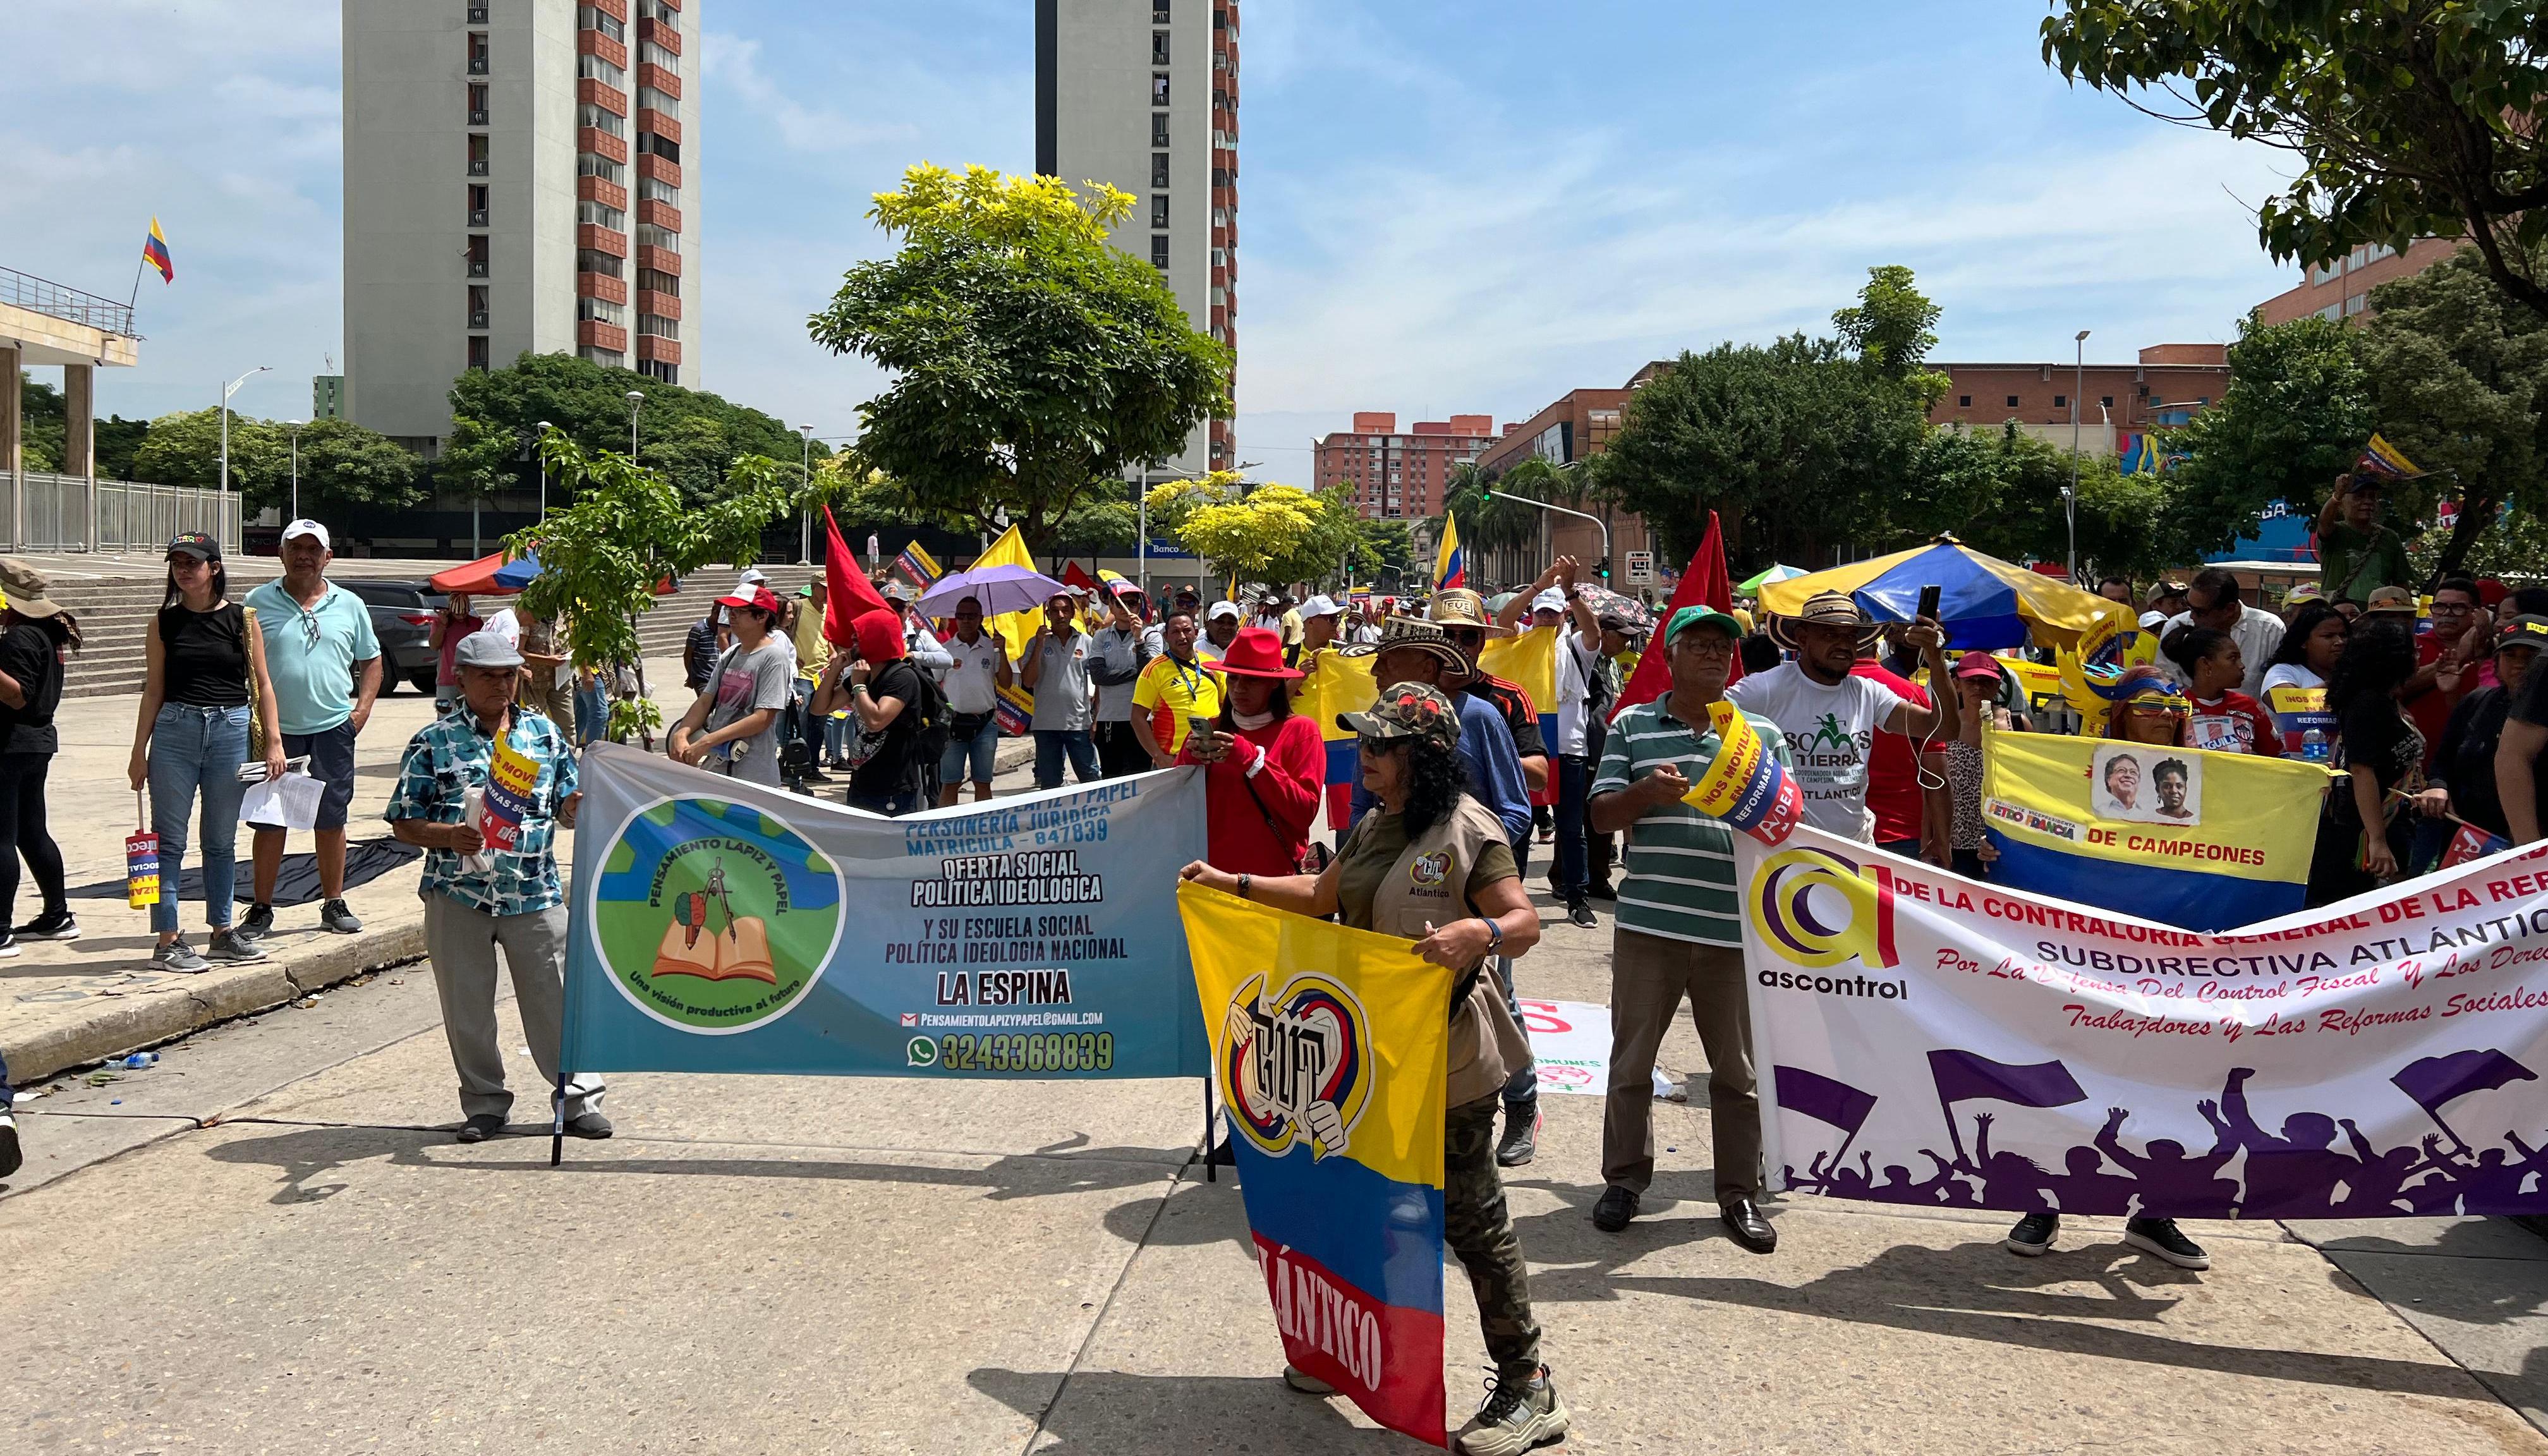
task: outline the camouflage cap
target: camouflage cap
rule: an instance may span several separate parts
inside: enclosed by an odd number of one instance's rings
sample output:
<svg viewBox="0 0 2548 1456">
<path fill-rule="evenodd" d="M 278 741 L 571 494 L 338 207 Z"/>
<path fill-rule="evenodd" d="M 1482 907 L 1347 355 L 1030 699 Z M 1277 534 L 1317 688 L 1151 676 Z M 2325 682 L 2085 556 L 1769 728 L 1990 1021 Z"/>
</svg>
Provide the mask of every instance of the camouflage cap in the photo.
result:
<svg viewBox="0 0 2548 1456">
<path fill-rule="evenodd" d="M 1432 686 L 1409 682 L 1384 689 L 1371 708 L 1365 711 L 1341 713 L 1335 718 L 1338 726 L 1361 737 L 1381 741 L 1416 738 L 1428 739 L 1445 749 L 1456 749 L 1460 731 L 1458 711 L 1449 698 Z"/>
</svg>

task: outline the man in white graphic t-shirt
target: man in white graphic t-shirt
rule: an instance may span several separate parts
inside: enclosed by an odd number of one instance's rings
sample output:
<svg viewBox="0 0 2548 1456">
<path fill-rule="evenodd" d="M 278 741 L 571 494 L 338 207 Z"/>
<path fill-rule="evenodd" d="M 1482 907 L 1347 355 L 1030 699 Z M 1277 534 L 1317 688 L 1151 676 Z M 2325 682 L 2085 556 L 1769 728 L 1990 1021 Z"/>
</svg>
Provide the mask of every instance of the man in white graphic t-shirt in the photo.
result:
<svg viewBox="0 0 2548 1456">
<path fill-rule="evenodd" d="M 1876 730 L 1899 733 L 1916 741 L 1949 741 L 1958 735 L 1960 711 L 1954 692 L 1935 693 L 1936 710 L 1911 704 L 1879 682 L 1851 674 L 1863 646 L 1880 630 L 1849 595 L 1831 591 L 1810 597 L 1796 616 L 1772 617 L 1770 632 L 1795 659 L 1769 671 L 1741 679 L 1725 694 L 1737 706 L 1777 723 L 1792 755 L 1790 770 L 1803 795 L 1803 820 L 1829 833 L 1871 844 L 1874 822 L 1866 804 L 1868 765 Z M 1934 683 L 1952 681 L 1943 652 L 1944 633 L 1933 618 L 1922 616 L 1904 634 L 1904 642 L 1919 652 Z"/>
</svg>

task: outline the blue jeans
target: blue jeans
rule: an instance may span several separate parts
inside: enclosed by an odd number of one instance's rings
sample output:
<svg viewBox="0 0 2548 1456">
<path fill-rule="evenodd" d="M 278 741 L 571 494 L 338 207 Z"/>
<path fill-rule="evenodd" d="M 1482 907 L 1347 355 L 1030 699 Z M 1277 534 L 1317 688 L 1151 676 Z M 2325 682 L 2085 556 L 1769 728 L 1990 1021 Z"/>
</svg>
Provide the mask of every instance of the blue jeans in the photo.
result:
<svg viewBox="0 0 2548 1456">
<path fill-rule="evenodd" d="M 178 882 L 188 838 L 188 824 L 200 792 L 202 821 L 200 849 L 208 925 L 216 931 L 231 925 L 236 875 L 235 843 L 244 788 L 237 774 L 248 753 L 249 708 L 207 708 L 171 703 L 163 705 L 153 722 L 147 758 L 152 824 L 158 838 L 162 894 L 149 911 L 152 930 L 164 934 L 179 930 Z"/>
<path fill-rule="evenodd" d="M 837 763 L 846 761 L 849 750 L 852 717 L 837 713 L 824 718 L 824 754 L 827 760 Z"/>
<path fill-rule="evenodd" d="M 1000 729 L 996 713 L 983 714 L 979 728 L 969 736 L 959 736 L 953 731 L 940 763 L 938 776 L 943 789 L 956 787 L 967 782 L 988 785 L 993 779 Z"/>
<path fill-rule="evenodd" d="M 1090 731 L 1082 730 L 1033 730 L 1037 753 L 1035 782 L 1039 789 L 1059 787 L 1062 782 L 1062 761 L 1066 752 L 1072 773 L 1080 783 L 1096 782 L 1102 778 Z"/>
<path fill-rule="evenodd" d="M 579 676 L 575 692 L 577 722 L 575 726 L 576 743 L 579 747 L 587 746 L 602 738 L 607 726 L 609 703 L 602 677 L 596 676 L 591 685 L 586 685 Z"/>
<path fill-rule="evenodd" d="M 1595 766 L 1583 756 L 1561 755 L 1557 762 L 1559 795 L 1556 807 L 1555 884 L 1561 899 L 1570 902 L 1584 897 L 1589 880 L 1588 854 L 1588 825 L 1589 789 Z"/>
<path fill-rule="evenodd" d="M 1535 1115 L 1539 1093 L 1535 1059 L 1514 1070 L 1501 1093 L 1508 1115 L 1516 1117 Z M 1528 1043 L 1528 1024 L 1520 1006 L 1513 974 L 1513 959 L 1509 956 L 1498 956 L 1495 962 L 1496 972 L 1504 994 L 1508 1011 Z M 1532 835 L 1526 830 L 1510 842 L 1518 872 L 1526 876 Z"/>
</svg>

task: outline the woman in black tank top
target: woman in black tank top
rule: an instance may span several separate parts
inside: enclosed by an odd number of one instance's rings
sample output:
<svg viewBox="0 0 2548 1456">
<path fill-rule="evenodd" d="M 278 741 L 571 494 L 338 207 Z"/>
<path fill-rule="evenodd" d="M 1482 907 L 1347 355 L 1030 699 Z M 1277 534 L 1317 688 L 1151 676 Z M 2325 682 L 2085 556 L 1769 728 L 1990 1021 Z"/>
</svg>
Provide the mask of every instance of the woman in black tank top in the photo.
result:
<svg viewBox="0 0 2548 1456">
<path fill-rule="evenodd" d="M 203 533 L 185 533 L 170 542 L 167 595 L 146 636 L 146 678 L 129 772 L 135 789 L 148 789 L 152 827 L 159 837 L 161 898 L 149 908 L 156 941 L 149 962 L 156 969 L 192 974 L 209 968 L 209 960 L 243 961 L 265 958 L 253 940 L 231 930 L 236 878 L 235 844 L 240 802 L 247 788 L 241 765 L 261 759 L 264 777 L 281 776 L 284 759 L 278 712 L 261 643 L 242 606 L 229 600 L 218 542 Z M 200 794 L 200 845 L 210 944 L 202 955 L 187 946 L 180 932 L 176 892 L 189 827 Z M 263 743 L 250 744 L 251 721 L 262 727 Z"/>
</svg>

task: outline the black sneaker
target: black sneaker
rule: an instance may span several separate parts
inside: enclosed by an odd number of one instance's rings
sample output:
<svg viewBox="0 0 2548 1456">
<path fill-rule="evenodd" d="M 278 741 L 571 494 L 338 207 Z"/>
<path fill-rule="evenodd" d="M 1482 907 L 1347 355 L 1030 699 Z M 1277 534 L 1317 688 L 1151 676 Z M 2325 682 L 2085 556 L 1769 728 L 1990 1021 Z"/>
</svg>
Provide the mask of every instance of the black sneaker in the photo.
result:
<svg viewBox="0 0 2548 1456">
<path fill-rule="evenodd" d="M 204 955 L 207 960 L 228 962 L 255 962 L 269 958 L 268 954 L 254 941 L 231 929 L 215 929 L 211 934 L 208 948 Z"/>
<path fill-rule="evenodd" d="M 0 1178 L 5 1178 L 16 1172 L 24 1163 L 17 1128 L 12 1114 L 5 1108 L 0 1108 Z"/>
<path fill-rule="evenodd" d="M 1585 929 L 1597 929 L 1599 922 L 1584 898 L 1576 898 L 1568 903 L 1568 922 L 1575 927 Z"/>
<path fill-rule="evenodd" d="M 77 941 L 82 934 L 74 916 L 65 910 L 46 913 L 30 924 L 14 928 L 13 937 L 20 941 Z"/>
<path fill-rule="evenodd" d="M 22 953 L 14 933 L 0 930 L 0 958 L 13 958 L 19 956 Z"/>
<path fill-rule="evenodd" d="M 1590 898 L 1615 901 L 1617 891 L 1607 878 L 1594 880 L 1586 887 L 1586 895 Z"/>
<path fill-rule="evenodd" d="M 1498 1164 L 1502 1167 L 1516 1167 L 1529 1163 L 1535 1155 L 1536 1135 L 1542 1125 L 1543 1119 L 1535 1101 L 1525 1109 L 1505 1108 L 1506 1125 L 1504 1134 L 1498 1146 L 1496 1155 Z"/>
<path fill-rule="evenodd" d="M 326 930 L 340 934 L 350 935 L 359 933 L 363 928 L 363 922 L 353 914 L 342 897 L 323 901 L 320 916 L 320 925 Z"/>
<path fill-rule="evenodd" d="M 1625 1228 L 1639 1210 L 1640 1194 L 1624 1186 L 1612 1185 L 1606 1187 L 1593 1208 L 1592 1219 L 1596 1229 L 1607 1232 L 1615 1232 Z"/>
<path fill-rule="evenodd" d="M 505 1117 L 490 1114 L 469 1116 L 456 1134 L 456 1140 L 465 1143 L 477 1143 L 503 1135 L 507 1125 Z"/>
<path fill-rule="evenodd" d="M 1565 1437 L 1572 1419 L 1543 1367 L 1526 1381 L 1498 1374 L 1478 1413 L 1462 1428 L 1453 1447 L 1466 1456 L 1517 1456 Z"/>
<path fill-rule="evenodd" d="M 2126 1244 L 2152 1254 L 2177 1267 L 2192 1270 L 2207 1270 L 2211 1262 L 2207 1251 L 2184 1235 L 2172 1219 L 2138 1218 L 2128 1222 L 2124 1240 Z"/>
<path fill-rule="evenodd" d="M 2058 1214 L 2035 1213 L 2024 1216 L 2003 1239 L 2004 1248 L 2021 1256 L 2034 1257 L 2049 1251 L 2060 1227 Z"/>
<path fill-rule="evenodd" d="M 244 918 L 235 927 L 236 934 L 252 939 L 262 938 L 272 933 L 275 920 L 273 907 L 267 903 L 254 903 Z"/>
<path fill-rule="evenodd" d="M 596 1111 L 589 1111 L 565 1122 L 564 1132 L 569 1136 L 587 1139 L 607 1139 L 613 1135 L 613 1126 L 605 1116 Z"/>
</svg>

